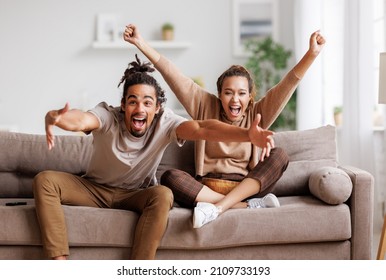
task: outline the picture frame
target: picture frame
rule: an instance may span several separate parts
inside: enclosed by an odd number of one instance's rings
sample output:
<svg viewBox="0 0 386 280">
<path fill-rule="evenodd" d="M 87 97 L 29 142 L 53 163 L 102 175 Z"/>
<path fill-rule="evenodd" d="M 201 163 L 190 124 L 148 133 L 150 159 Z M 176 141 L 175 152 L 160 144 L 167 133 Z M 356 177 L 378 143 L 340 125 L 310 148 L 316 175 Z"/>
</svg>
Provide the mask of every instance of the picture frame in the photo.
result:
<svg viewBox="0 0 386 280">
<path fill-rule="evenodd" d="M 277 38 L 278 14 L 277 4 L 277 0 L 233 0 L 233 5 L 232 9 L 233 13 L 233 55 L 239 57 L 246 57 L 248 54 L 245 49 L 244 43 L 250 39 L 262 39 L 271 36 L 275 41 Z"/>
<path fill-rule="evenodd" d="M 114 14 L 98 14 L 97 17 L 97 33 L 96 40 L 99 42 L 113 42 L 117 40 L 118 36 L 117 16 Z"/>
</svg>

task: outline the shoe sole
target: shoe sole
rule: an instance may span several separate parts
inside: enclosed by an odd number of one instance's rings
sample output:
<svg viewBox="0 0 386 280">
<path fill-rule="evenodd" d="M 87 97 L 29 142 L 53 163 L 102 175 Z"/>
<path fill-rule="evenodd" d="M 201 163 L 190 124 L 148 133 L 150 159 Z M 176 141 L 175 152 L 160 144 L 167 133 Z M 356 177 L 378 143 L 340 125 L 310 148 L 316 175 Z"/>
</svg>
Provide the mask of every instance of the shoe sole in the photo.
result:
<svg viewBox="0 0 386 280">
<path fill-rule="evenodd" d="M 273 203 L 274 206 L 266 207 L 269 208 L 276 208 L 280 207 L 280 203 L 276 196 L 272 194 L 268 194 L 263 198 L 265 198 L 269 197 Z"/>
<path fill-rule="evenodd" d="M 203 226 L 199 224 L 198 225 L 196 218 L 195 220 L 196 214 L 197 209 L 195 208 L 194 207 L 193 222 L 193 228 L 200 228 Z"/>
</svg>

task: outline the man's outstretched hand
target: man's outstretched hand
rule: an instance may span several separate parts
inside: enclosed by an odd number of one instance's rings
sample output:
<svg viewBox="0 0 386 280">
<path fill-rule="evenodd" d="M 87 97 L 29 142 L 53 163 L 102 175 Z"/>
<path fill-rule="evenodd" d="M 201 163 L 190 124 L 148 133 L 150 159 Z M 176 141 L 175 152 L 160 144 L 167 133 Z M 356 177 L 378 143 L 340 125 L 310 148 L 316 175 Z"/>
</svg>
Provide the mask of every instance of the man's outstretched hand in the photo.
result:
<svg viewBox="0 0 386 280">
<path fill-rule="evenodd" d="M 50 150 L 54 147 L 55 143 L 55 138 L 53 132 L 53 127 L 59 122 L 62 115 L 69 111 L 69 105 L 67 102 L 64 107 L 58 110 L 52 110 L 47 113 L 45 117 L 45 123 L 46 139 L 48 147 L 49 151 Z"/>
</svg>

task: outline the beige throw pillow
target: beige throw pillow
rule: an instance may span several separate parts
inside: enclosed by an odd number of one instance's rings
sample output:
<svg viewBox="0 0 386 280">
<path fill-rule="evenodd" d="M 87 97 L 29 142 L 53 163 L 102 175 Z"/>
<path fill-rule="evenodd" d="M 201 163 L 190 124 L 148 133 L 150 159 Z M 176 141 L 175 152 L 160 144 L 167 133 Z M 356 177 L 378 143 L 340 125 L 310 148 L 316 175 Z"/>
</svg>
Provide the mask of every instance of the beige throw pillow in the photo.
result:
<svg viewBox="0 0 386 280">
<path fill-rule="evenodd" d="M 338 168 L 332 167 L 323 167 L 311 173 L 309 180 L 309 184 L 310 192 L 315 196 L 321 200 L 329 204 L 335 205 L 340 204 L 344 202 L 350 197 L 352 190 L 352 182 L 350 178 L 347 173 L 342 170 Z"/>
</svg>

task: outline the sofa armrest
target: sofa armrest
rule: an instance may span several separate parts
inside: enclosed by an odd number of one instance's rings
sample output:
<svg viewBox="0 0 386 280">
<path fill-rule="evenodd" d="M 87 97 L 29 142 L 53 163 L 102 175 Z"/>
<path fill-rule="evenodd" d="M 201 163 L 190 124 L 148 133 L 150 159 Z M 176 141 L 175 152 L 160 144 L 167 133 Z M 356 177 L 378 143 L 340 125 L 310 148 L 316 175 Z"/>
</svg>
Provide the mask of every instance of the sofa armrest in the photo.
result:
<svg viewBox="0 0 386 280">
<path fill-rule="evenodd" d="M 368 172 L 358 168 L 350 166 L 339 166 L 339 168 L 343 170 L 348 174 L 352 181 L 353 185 L 352 193 L 347 203 L 349 205 L 351 212 L 352 233 L 351 240 L 351 259 L 372 259 L 373 222 L 374 208 L 374 177 Z"/>
</svg>

